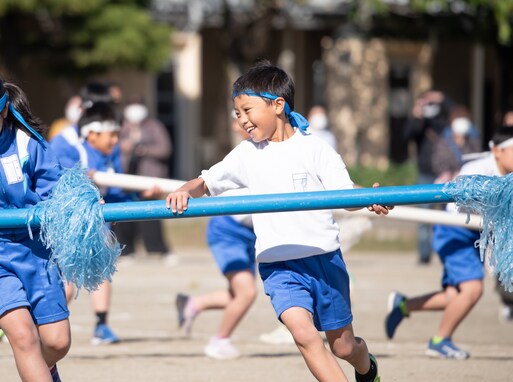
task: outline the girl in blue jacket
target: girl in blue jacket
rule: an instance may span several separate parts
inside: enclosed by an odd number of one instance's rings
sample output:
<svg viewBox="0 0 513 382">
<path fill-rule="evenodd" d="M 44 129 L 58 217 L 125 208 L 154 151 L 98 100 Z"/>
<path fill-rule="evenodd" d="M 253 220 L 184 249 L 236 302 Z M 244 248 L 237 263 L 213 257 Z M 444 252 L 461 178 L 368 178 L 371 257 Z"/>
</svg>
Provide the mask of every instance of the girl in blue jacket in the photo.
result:
<svg viewBox="0 0 513 382">
<path fill-rule="evenodd" d="M 33 228 L 33 239 L 30 238 L 27 228 L 0 230 L 0 326 L 9 340 L 20 377 L 24 381 L 36 381 L 40 382 L 61 381 L 55 364 L 67 354 L 71 342 L 67 308 L 63 283 L 57 266 L 49 262 L 50 251 L 40 241 L 39 232 Z M 1 180 L 0 209 L 28 208 L 48 198 L 51 190 L 59 178 L 61 168 L 51 149 L 42 136 L 45 128 L 41 121 L 31 113 L 27 99 L 22 90 L 12 83 L 0 81 L 0 176 Z"/>
</svg>

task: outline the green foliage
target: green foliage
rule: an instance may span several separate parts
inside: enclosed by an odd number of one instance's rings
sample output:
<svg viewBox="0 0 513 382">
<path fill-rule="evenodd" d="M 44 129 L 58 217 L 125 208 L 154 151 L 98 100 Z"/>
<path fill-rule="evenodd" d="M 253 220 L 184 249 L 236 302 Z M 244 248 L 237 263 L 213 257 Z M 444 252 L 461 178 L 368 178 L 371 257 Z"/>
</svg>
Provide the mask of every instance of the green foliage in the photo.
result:
<svg viewBox="0 0 513 382">
<path fill-rule="evenodd" d="M 79 67 L 95 66 L 126 67 L 133 66 L 156 71 L 169 55 L 170 37 L 170 29 L 163 25 L 155 25 L 148 14 L 131 5 L 107 5 L 96 17 L 87 19 L 82 28 L 74 32 L 70 39 L 75 47 L 72 51 L 72 56 Z"/>
<path fill-rule="evenodd" d="M 376 167 L 353 166 L 348 168 L 349 173 L 354 183 L 364 187 L 372 187 L 373 183 L 378 182 L 382 186 L 389 186 L 402 185 L 415 184 L 417 175 L 416 167 L 413 163 L 399 164 L 395 164 L 391 163 L 387 169 L 383 170 Z"/>
<path fill-rule="evenodd" d="M 42 59 L 54 71 L 80 75 L 113 68 L 136 68 L 153 71 L 158 70 L 169 57 L 171 28 L 153 21 L 147 8 L 148 0 L 0 0 L 0 25 L 4 25 L 0 33 L 0 55 L 7 57 L 14 62 L 18 59 L 12 56 L 13 51 L 21 56 L 28 55 Z"/>
<path fill-rule="evenodd" d="M 488 24 L 488 21 L 495 21 L 497 32 L 497 39 L 500 43 L 505 44 L 511 43 L 513 37 L 512 33 L 513 15 L 513 0 L 468 0 L 460 2 L 465 4 L 466 13 L 479 22 L 480 18 L 483 24 Z M 451 12 L 450 1 L 444 0 L 409 0 L 405 7 L 409 12 L 410 16 L 426 14 L 432 14 L 436 19 L 438 12 Z M 356 14 L 355 19 L 366 21 L 365 19 L 376 14 L 382 15 L 392 11 L 392 6 L 389 1 L 385 0 L 355 0 Z"/>
</svg>

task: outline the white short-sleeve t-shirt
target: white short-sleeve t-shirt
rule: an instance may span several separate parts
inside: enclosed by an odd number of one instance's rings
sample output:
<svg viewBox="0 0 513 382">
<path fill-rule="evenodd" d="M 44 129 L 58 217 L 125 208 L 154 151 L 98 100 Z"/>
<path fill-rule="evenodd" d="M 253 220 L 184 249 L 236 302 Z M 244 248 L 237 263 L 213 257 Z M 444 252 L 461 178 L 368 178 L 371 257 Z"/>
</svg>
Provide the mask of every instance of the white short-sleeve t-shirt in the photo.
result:
<svg viewBox="0 0 513 382">
<path fill-rule="evenodd" d="M 221 162 L 202 172 L 200 177 L 204 180 L 212 196 L 218 195 L 229 189 L 247 188 L 251 194 L 273 194 L 348 189 L 352 189 L 353 185 L 343 161 L 339 154 L 322 139 L 298 130 L 292 137 L 285 141 L 277 143 L 268 141 L 255 143 L 250 140 L 242 142 L 227 155 Z M 253 222 L 257 239 L 256 248 L 258 262 L 271 262 L 302 258 L 332 252 L 340 247 L 338 235 L 339 229 L 330 210 L 315 210 L 311 211 L 282 212 L 259 214 L 253 214 Z"/>
</svg>

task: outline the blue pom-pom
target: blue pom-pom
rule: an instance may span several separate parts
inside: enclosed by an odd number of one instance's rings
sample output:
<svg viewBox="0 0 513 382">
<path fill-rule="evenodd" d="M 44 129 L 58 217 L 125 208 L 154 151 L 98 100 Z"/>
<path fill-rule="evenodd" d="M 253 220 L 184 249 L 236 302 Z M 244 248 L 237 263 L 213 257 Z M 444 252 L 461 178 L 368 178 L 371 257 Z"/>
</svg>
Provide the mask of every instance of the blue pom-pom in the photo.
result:
<svg viewBox="0 0 513 382">
<path fill-rule="evenodd" d="M 76 167 L 65 171 L 53 190 L 50 198 L 37 204 L 35 211 L 40 218 L 41 232 L 41 240 L 52 252 L 50 261 L 59 267 L 65 280 L 72 282 L 78 289 L 83 288 L 89 291 L 94 291 L 106 280 L 110 281 L 116 270 L 116 261 L 121 252 L 121 248 L 117 240 L 105 223 L 100 203 L 101 197 L 97 187 L 91 182 L 84 169 Z"/>
<path fill-rule="evenodd" d="M 489 253 L 489 263 L 500 282 L 509 292 L 513 291 L 513 241 L 510 237 L 510 233 L 513 232 L 513 173 L 505 176 L 492 177 L 479 175 L 463 176 L 458 177 L 453 181 L 446 184 L 443 191 L 453 197 L 459 207 L 470 213 L 477 213 L 481 215 L 483 220 L 483 227 L 478 243 L 482 262 Z"/>
</svg>

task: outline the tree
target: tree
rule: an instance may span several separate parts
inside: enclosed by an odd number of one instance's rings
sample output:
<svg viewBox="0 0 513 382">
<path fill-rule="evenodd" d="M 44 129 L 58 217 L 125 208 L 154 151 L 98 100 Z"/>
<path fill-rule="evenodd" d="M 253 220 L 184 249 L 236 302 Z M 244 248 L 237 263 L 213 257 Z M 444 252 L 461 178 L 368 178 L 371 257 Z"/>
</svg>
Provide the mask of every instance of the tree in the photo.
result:
<svg viewBox="0 0 513 382">
<path fill-rule="evenodd" d="M 418 23 L 431 23 L 432 28 L 444 30 L 450 29 L 453 34 L 456 30 L 464 33 L 469 37 L 478 39 L 487 38 L 492 38 L 501 44 L 506 45 L 510 44 L 513 38 L 512 30 L 513 18 L 513 0 L 408 0 L 406 5 L 404 1 L 377 0 L 353 1 L 355 20 L 362 25 L 372 24 L 371 19 L 384 18 L 395 16 Z"/>
<path fill-rule="evenodd" d="M 52 73 L 84 76 L 114 68 L 133 68 L 157 71 L 169 56 L 171 27 L 153 21 L 147 8 L 148 0 L 120 0 L 116 1 L 100 0 L 2 0 L 0 4 L 0 54 L 8 68 L 14 71 L 23 59 L 37 59 Z"/>
</svg>

